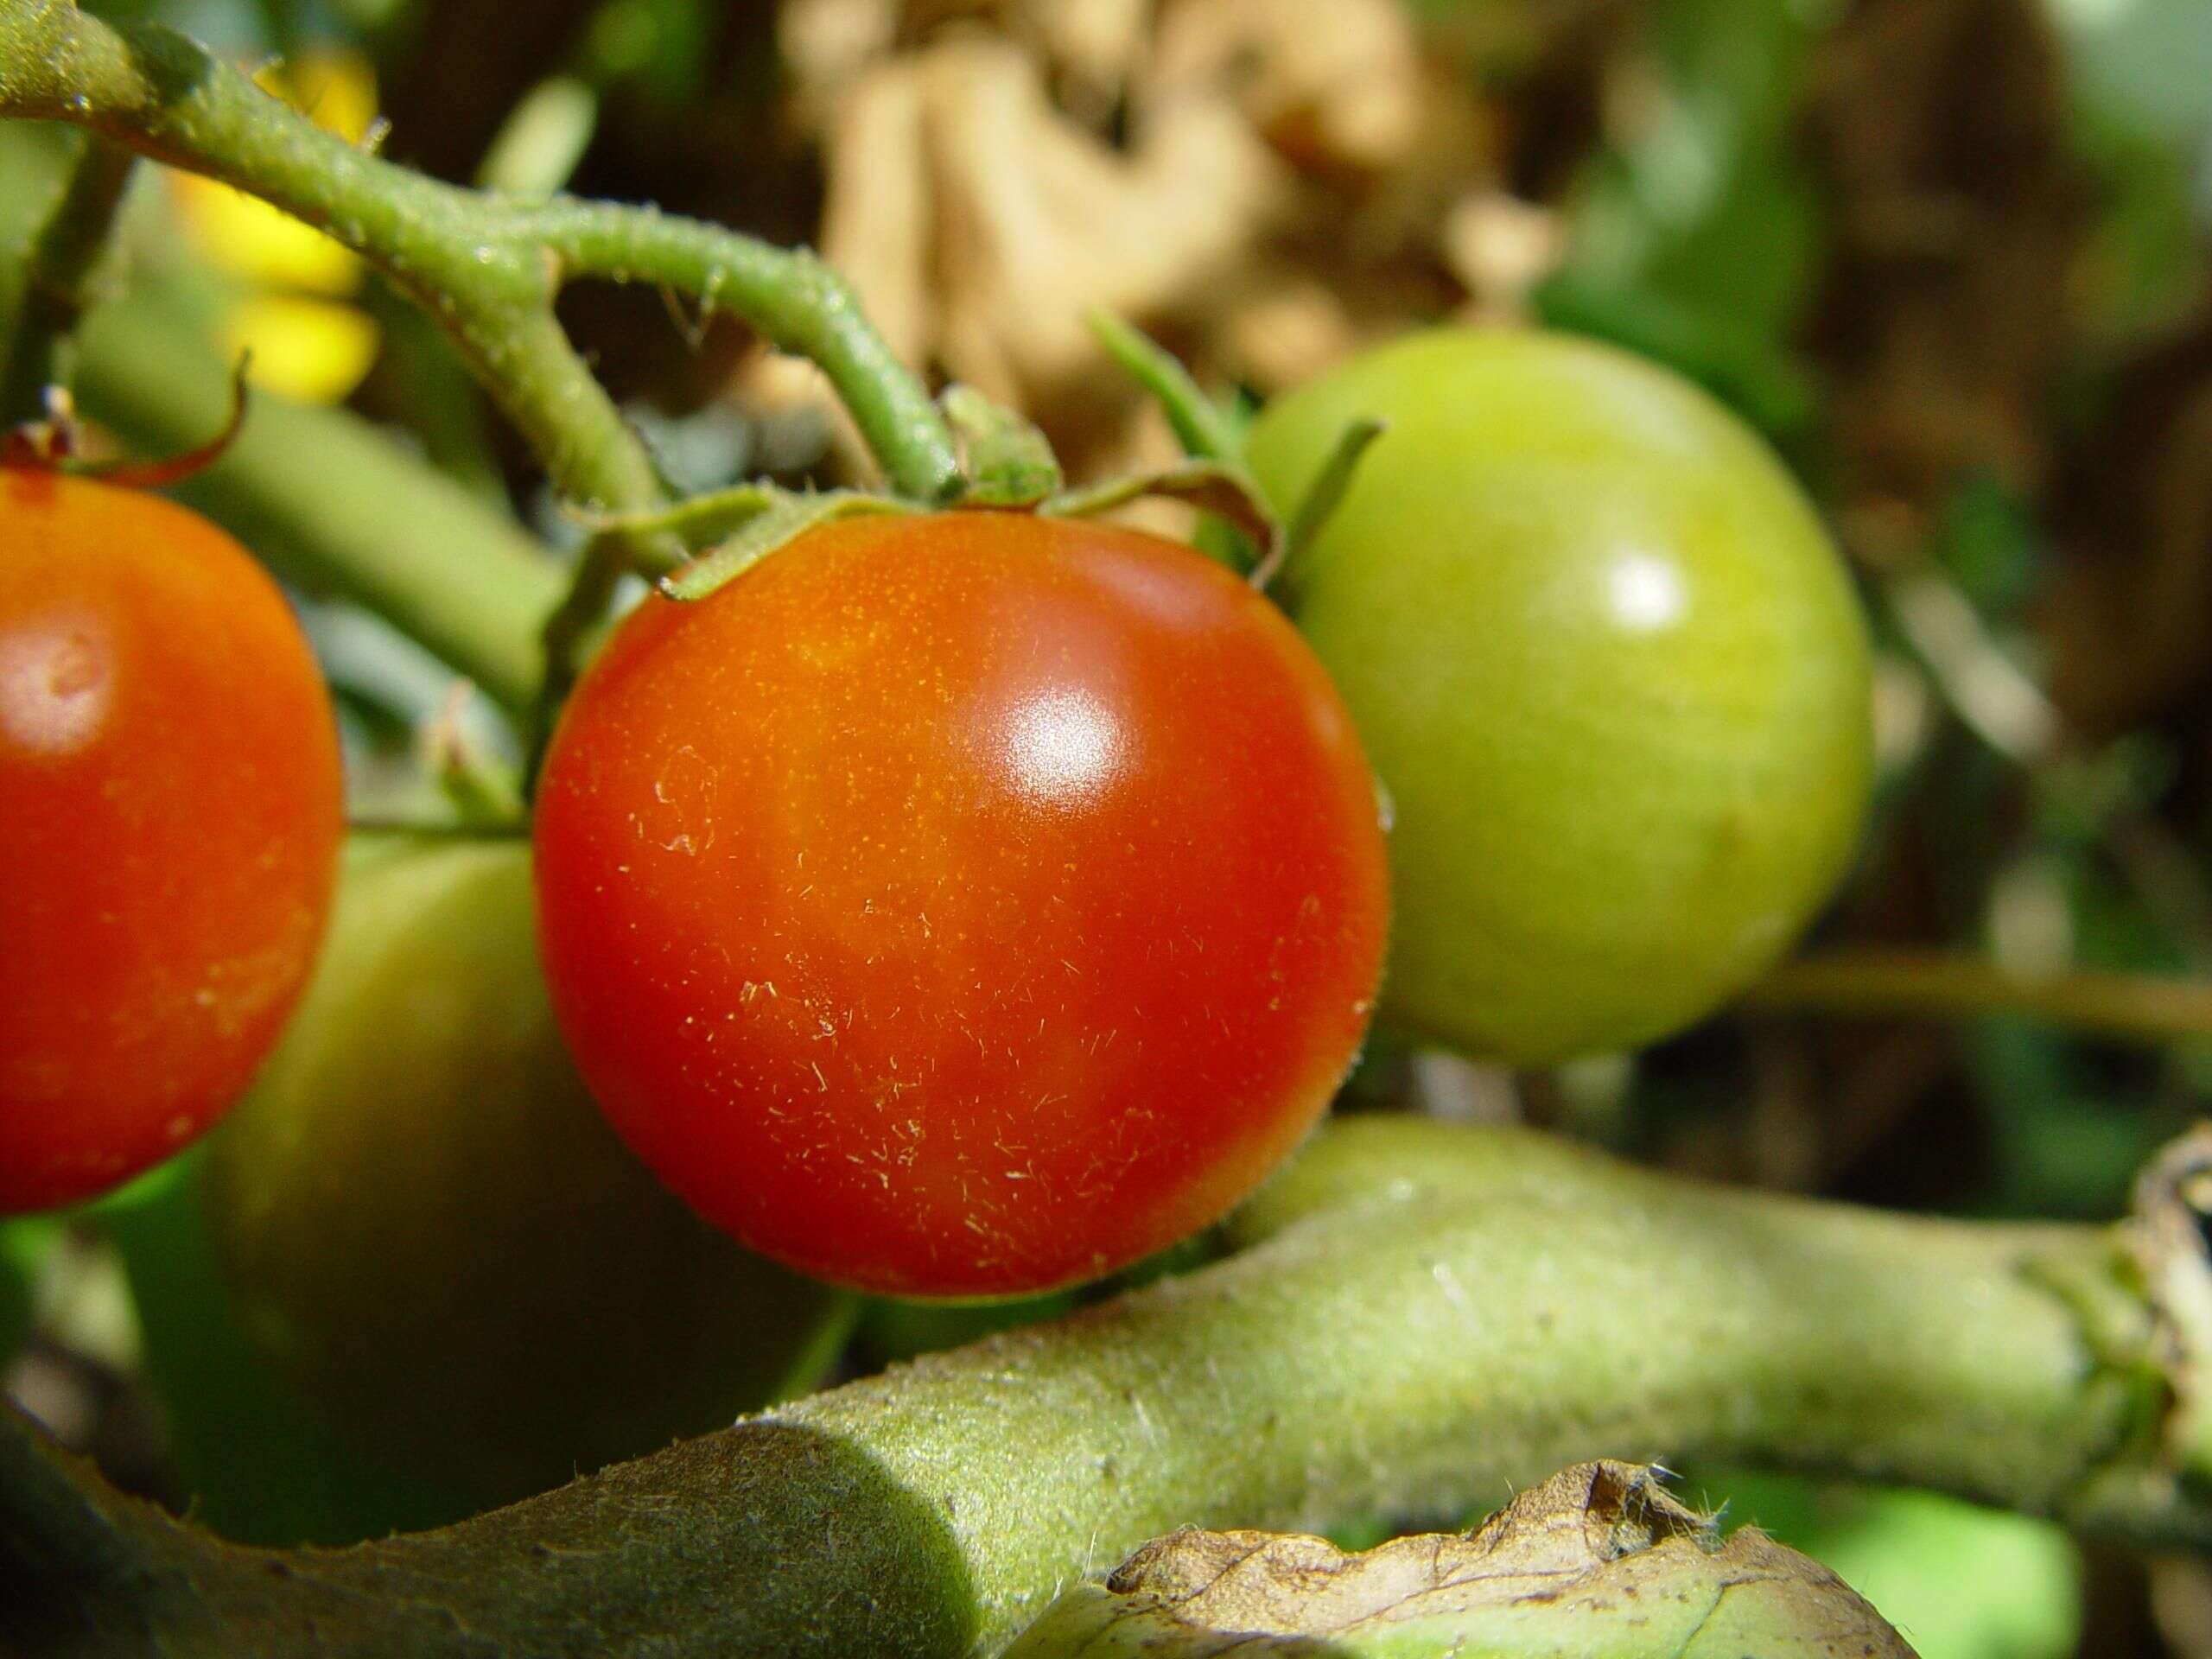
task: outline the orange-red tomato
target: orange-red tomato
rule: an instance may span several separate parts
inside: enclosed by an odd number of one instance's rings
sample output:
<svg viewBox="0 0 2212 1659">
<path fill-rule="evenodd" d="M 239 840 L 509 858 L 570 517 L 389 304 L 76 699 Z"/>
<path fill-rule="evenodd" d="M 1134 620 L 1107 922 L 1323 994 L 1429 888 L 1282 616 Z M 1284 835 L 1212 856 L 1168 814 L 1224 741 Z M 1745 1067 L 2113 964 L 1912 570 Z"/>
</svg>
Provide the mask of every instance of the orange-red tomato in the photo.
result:
<svg viewBox="0 0 2212 1659">
<path fill-rule="evenodd" d="M 824 1279 L 908 1295 L 999 1296 L 1089 1279 L 1164 1247 L 1218 1217 L 1287 1154 L 1322 1111 L 1362 1039 L 1380 972 L 1387 908 L 1384 851 L 1371 778 L 1338 695 L 1294 632 L 1264 600 L 1185 547 L 1126 531 L 1025 516 L 971 513 L 852 521 L 810 532 L 696 604 L 652 598 L 626 620 L 579 685 L 547 755 L 535 828 L 543 949 L 558 1020 L 588 1082 L 620 1132 L 679 1195 L 753 1248 Z"/>
<path fill-rule="evenodd" d="M 342 821 L 340 768 L 333 711 L 306 640 L 276 586 L 231 538 L 188 510 L 139 492 L 29 471 L 0 469 L 0 1212 L 45 1208 L 97 1194 L 174 1153 L 204 1130 L 241 1093 L 302 988 L 328 909 Z"/>
</svg>

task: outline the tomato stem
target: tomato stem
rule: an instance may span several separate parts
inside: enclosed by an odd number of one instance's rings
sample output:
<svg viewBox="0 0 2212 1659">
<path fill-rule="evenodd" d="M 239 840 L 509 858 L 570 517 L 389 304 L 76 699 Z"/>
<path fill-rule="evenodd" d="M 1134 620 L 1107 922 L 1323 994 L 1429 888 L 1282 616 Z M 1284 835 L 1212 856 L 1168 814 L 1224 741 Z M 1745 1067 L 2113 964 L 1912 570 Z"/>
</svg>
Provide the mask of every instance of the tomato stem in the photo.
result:
<svg viewBox="0 0 2212 1659">
<path fill-rule="evenodd" d="M 350 817 L 346 827 L 349 835 L 435 841 L 501 841 L 526 840 L 531 833 L 528 819 L 519 816 L 505 819 L 477 817 L 466 812 L 454 818 L 371 816 Z"/>
<path fill-rule="evenodd" d="M 48 387 L 69 388 L 74 373 L 73 332 L 99 291 L 101 266 L 137 159 L 131 150 L 87 134 L 29 250 L 14 337 L 0 370 L 0 425 L 34 421 L 44 416 Z"/>
<path fill-rule="evenodd" d="M 962 505 L 991 508 L 1032 507 L 1064 487 L 1065 477 L 1044 434 L 1024 417 L 997 404 L 974 387 L 955 383 L 943 393 L 939 403 L 963 450 L 969 482 Z"/>
<path fill-rule="evenodd" d="M 1941 951 L 1892 949 L 1828 952 L 1788 963 L 1748 992 L 1741 1006 L 1754 1012 L 1853 1017 L 1962 1018 L 2017 1015 L 2121 1042 L 2154 1044 L 2212 1036 L 2212 982 L 2183 978 L 2074 970 L 2045 976 L 2017 974 L 1986 959 Z"/>
</svg>

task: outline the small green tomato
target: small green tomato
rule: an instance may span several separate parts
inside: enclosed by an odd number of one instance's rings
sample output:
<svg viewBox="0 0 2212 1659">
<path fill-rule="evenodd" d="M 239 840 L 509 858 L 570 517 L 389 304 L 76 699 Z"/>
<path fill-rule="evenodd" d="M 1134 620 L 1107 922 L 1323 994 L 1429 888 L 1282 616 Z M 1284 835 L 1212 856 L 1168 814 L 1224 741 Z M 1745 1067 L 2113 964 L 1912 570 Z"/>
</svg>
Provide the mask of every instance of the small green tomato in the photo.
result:
<svg viewBox="0 0 2212 1659">
<path fill-rule="evenodd" d="M 1713 399 L 1672 372 L 1595 342 L 1538 333 L 1447 331 L 1416 335 L 1367 354 L 1271 404 L 1250 432 L 1249 463 L 1279 506 L 1297 501 L 1347 423 L 1363 416 L 1386 422 L 1337 512 L 1287 575 L 1286 601 L 1345 697 L 1395 810 L 1392 853 L 1395 915 L 1382 1017 L 1428 1038 L 1524 1065 L 1645 1044 L 1696 1020 L 1748 983 L 1786 950 L 1847 867 L 1868 799 L 1872 722 L 1867 630 L 1849 577 L 1803 493 L 1757 435 Z"/>
<path fill-rule="evenodd" d="M 255 1088 L 210 1141 L 207 1182 L 212 1230 L 245 1325 L 278 1363 L 359 1445 L 487 1503 L 514 1497 L 715 1426 L 814 1379 L 849 1328 L 850 1299 L 758 1258 L 699 1222 L 624 1148 L 585 1093 L 555 1029 L 536 953 L 528 847 L 516 842 L 411 847 L 356 860 L 346 876 L 326 951 L 300 1013 Z"/>
</svg>

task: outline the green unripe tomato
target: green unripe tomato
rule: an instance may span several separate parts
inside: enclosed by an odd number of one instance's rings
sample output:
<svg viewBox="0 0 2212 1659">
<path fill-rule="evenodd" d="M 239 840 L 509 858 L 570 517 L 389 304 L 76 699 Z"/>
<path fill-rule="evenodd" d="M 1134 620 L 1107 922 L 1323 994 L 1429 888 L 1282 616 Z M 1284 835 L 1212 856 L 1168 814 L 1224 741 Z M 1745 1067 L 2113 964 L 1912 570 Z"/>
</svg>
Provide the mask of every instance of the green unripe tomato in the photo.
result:
<svg viewBox="0 0 2212 1659">
<path fill-rule="evenodd" d="M 1341 689 L 1394 806 L 1394 936 L 1381 1013 L 1403 1029 L 1524 1065 L 1654 1041 L 1703 1016 L 1773 963 L 1831 891 L 1849 858 L 1868 798 L 1872 724 L 1867 630 L 1847 571 L 1802 491 L 1750 428 L 1672 372 L 1592 341 L 1539 333 L 1448 331 L 1416 335 L 1370 353 L 1271 404 L 1249 433 L 1249 464 L 1279 507 L 1295 504 L 1348 422 L 1370 415 L 1388 423 L 1319 537 L 1286 576 L 1289 608 Z"/>
<path fill-rule="evenodd" d="M 281 1375 L 241 1325 L 227 1274 L 217 1260 L 202 1192 L 206 1147 L 194 1147 L 99 1202 L 92 1213 L 123 1258 L 142 1338 L 139 1372 L 159 1402 L 169 1471 L 195 1523 L 235 1541 L 283 1547 L 308 1542 L 335 1546 L 457 1521 L 481 1506 L 473 1498 L 391 1466 L 350 1436 Z"/>
<path fill-rule="evenodd" d="M 623 1147 L 588 1098 L 556 1035 L 536 954 L 527 847 L 518 842 L 416 847 L 357 862 L 347 872 L 322 960 L 298 1015 L 253 1090 L 211 1141 L 207 1179 L 211 1226 L 246 1326 L 297 1384 L 354 1438 L 394 1460 L 491 1503 L 545 1489 L 592 1467 L 709 1428 L 814 1378 L 849 1328 L 849 1300 L 753 1255 L 698 1221 Z"/>
</svg>

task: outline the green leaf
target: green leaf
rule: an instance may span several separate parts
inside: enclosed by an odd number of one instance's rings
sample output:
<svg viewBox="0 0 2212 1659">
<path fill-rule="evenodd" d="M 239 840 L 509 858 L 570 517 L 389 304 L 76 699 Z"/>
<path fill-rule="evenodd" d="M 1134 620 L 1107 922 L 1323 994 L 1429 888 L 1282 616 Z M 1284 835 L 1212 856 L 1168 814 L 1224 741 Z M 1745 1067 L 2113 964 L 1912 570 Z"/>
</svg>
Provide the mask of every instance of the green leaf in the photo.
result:
<svg viewBox="0 0 2212 1659">
<path fill-rule="evenodd" d="M 30 1336 L 35 1313 L 34 1287 L 41 1266 L 61 1235 L 61 1224 L 51 1217 L 33 1216 L 0 1222 L 0 1365 L 4 1365 Z"/>
<path fill-rule="evenodd" d="M 1786 0 L 1661 0 L 1642 12 L 1636 65 L 1646 90 L 1624 106 L 1635 113 L 1610 124 L 1609 144 L 1586 165 L 1569 197 L 1566 261 L 1533 297 L 1548 325 L 1586 332 L 1662 359 L 1696 379 L 1767 431 L 1783 435 L 1808 425 L 1815 410 L 1810 381 L 1791 338 L 1819 281 L 1821 230 L 1817 200 L 1792 131 L 1823 9 Z"/>
<path fill-rule="evenodd" d="M 2203 167 L 2212 136 L 2212 10 L 2197 0 L 2044 0 L 2069 49 L 2067 143 L 2090 182 L 2082 199 L 2090 215 L 2080 287 L 2085 334 L 2113 346 L 2181 323 L 2212 288 L 2212 270 L 2205 257 L 2205 238 L 2212 216 Z"/>
</svg>

